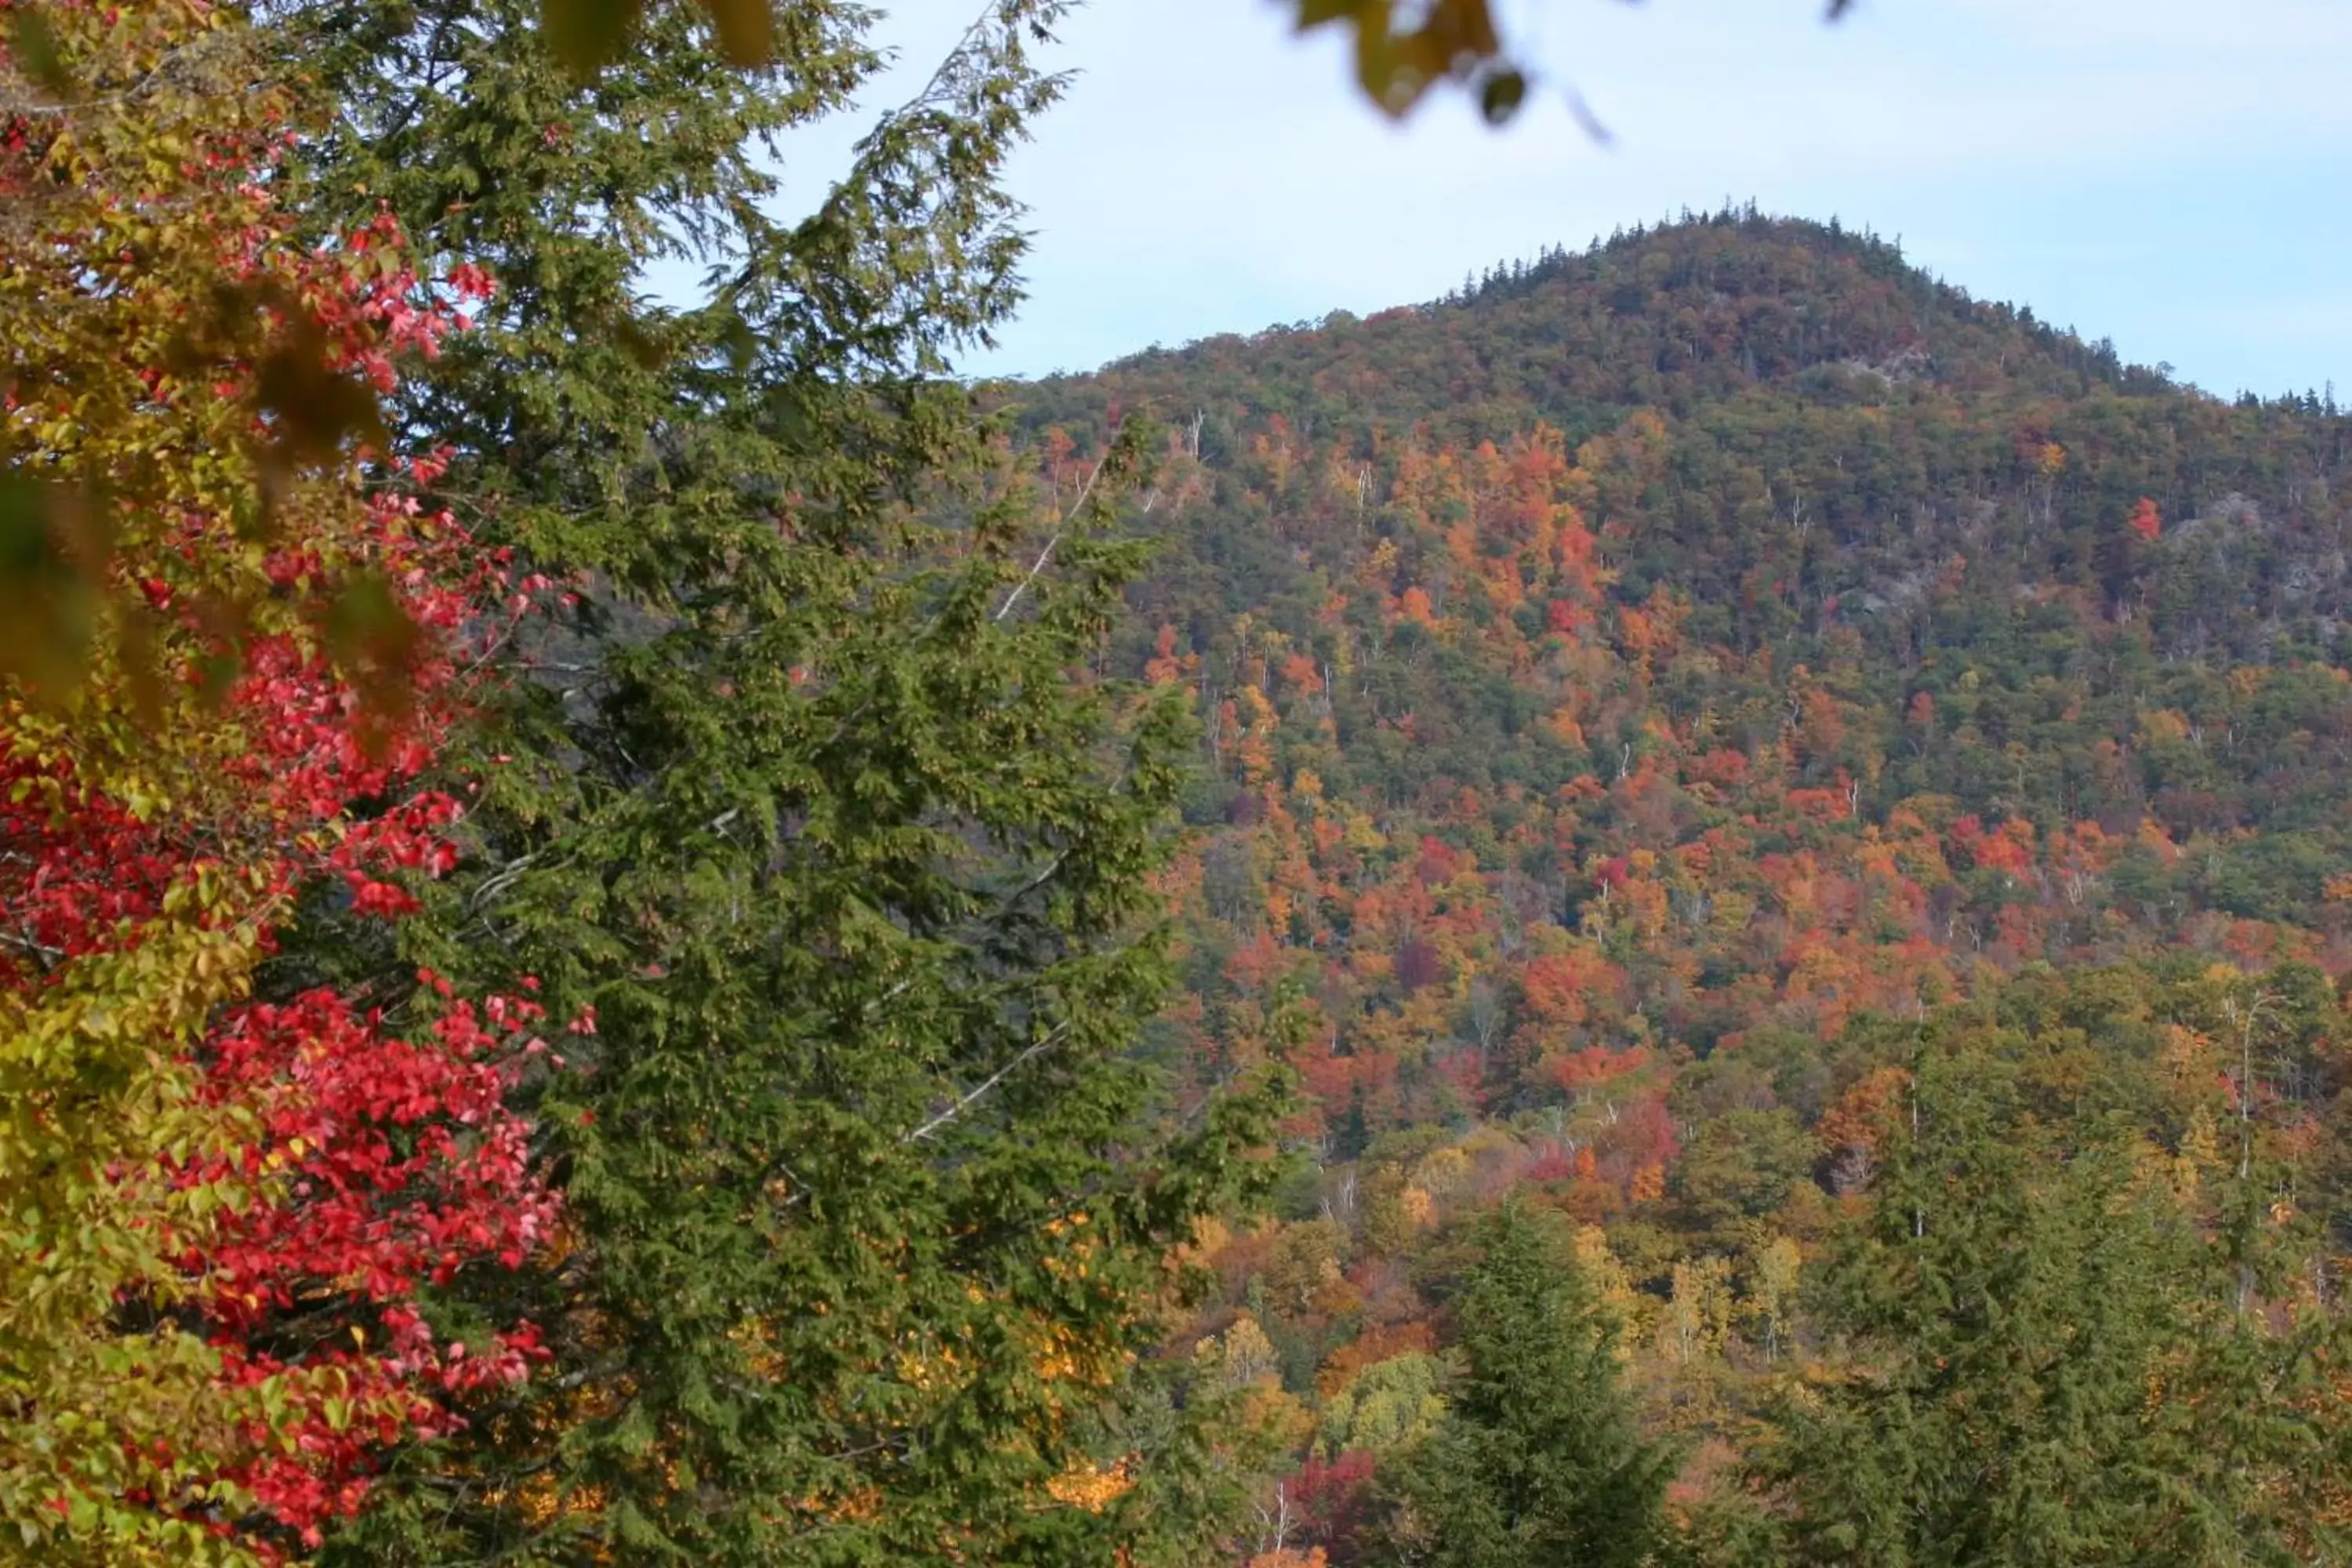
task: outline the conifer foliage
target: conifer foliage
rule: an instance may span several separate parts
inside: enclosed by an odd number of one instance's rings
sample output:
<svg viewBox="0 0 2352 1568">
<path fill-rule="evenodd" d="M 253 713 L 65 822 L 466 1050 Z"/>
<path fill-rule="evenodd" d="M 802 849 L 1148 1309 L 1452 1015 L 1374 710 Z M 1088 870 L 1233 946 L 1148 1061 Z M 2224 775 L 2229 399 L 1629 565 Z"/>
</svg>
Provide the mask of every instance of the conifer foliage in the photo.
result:
<svg viewBox="0 0 2352 1568">
<path fill-rule="evenodd" d="M 2313 1417 L 2339 1396 L 2328 1369 L 2343 1356 L 2344 1326 L 2316 1303 L 2272 1315 L 2253 1304 L 2292 1299 L 2296 1282 L 2279 1274 L 2294 1227 L 2255 1197 L 2279 1173 L 2197 1172 L 2143 1156 L 2115 1133 L 2069 1137 L 2033 1117 L 2015 1075 L 1958 1018 L 1928 1047 L 1871 1210 L 1847 1234 L 1824 1281 L 1828 1321 L 1853 1339 L 1846 1373 L 1792 1403 L 1764 1469 L 1778 1489 L 1789 1533 L 1769 1560 L 1814 1563 L 2293 1563 L 2336 1560 L 2347 1547 L 2325 1479 L 2343 1466 L 2341 1423 Z"/>
<path fill-rule="evenodd" d="M 1511 1204 L 1496 1212 L 1482 1226 L 1483 1255 L 1469 1274 L 1458 1309 L 1462 1371 L 1446 1416 L 1432 1437 L 1405 1458 L 1392 1482 L 1397 1505 L 1375 1560 L 1446 1568 L 1533 1568 L 1547 1563 L 1631 1568 L 1648 1561 L 1662 1542 L 1663 1501 L 1675 1457 L 1640 1434 L 1620 1386 L 1614 1335 L 1577 1266 L 1567 1226 L 1557 1213 Z"/>
<path fill-rule="evenodd" d="M 761 138 L 835 110 L 875 66 L 857 11 L 815 4 L 782 10 L 773 68 L 735 79 L 683 12 L 655 13 L 638 47 L 586 87 L 537 46 L 523 8 L 296 9 L 285 26 L 335 86 L 342 120 L 309 151 L 305 176 L 326 203 L 388 197 L 405 223 L 488 266 L 501 286 L 475 334 L 420 379 L 403 416 L 452 453 L 444 491 L 469 525 L 563 587 L 562 606 L 518 641 L 510 697 L 485 723 L 467 857 L 432 894 L 400 960 L 464 978 L 515 965 L 538 976 L 574 1068 L 532 1102 L 565 1204 L 567 1251 L 526 1275 L 458 1280 L 474 1310 L 545 1326 L 550 1374 L 473 1410 L 468 1430 L 410 1459 L 335 1562 L 1084 1562 L 1210 1530 L 1150 1500 L 1198 1473 L 1197 1415 L 1143 1399 L 1134 1364 L 1157 1345 L 1170 1253 L 1203 1216 L 1260 1182 L 1268 1100 L 1249 1085 L 1152 1125 L 1158 1091 L 1129 1049 L 1165 994 L 1156 890 L 1187 728 L 1179 703 L 1094 674 L 1123 585 L 1142 565 L 1123 521 L 1145 453 L 1133 432 L 1085 465 L 1039 465 L 940 371 L 1011 306 L 1019 240 L 996 178 L 1003 156 L 1057 88 L 1028 58 L 1056 5 L 992 6 L 913 100 L 880 119 L 813 216 L 788 228 L 762 217 Z M 635 293 L 636 269 L 673 247 L 711 265 L 707 304 L 671 310 Z"/>
</svg>

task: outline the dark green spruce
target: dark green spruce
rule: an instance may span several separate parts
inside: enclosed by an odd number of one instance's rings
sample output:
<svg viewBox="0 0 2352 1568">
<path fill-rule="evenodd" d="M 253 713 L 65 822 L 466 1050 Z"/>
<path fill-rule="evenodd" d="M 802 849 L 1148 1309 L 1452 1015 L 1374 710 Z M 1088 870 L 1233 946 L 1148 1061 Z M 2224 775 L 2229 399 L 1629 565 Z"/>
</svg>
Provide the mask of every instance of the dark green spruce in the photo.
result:
<svg viewBox="0 0 2352 1568">
<path fill-rule="evenodd" d="M 466 867 L 439 886 L 402 954 L 485 986 L 536 975 L 567 1065 L 527 1087 L 569 1213 L 563 1254 L 539 1272 L 459 1279 L 440 1309 L 450 1331 L 526 1316 L 548 1331 L 554 1363 L 449 1442 L 404 1458 L 328 1559 L 341 1564 L 1088 1563 L 1197 1559 L 1231 1484 L 1150 1363 L 1172 1245 L 1263 1182 L 1272 1100 L 1256 1080 L 1170 1115 L 1131 1047 L 1167 987 L 1152 878 L 1167 849 L 1189 718 L 1091 668 L 1143 548 L 1121 531 L 1139 447 L 1124 442 L 1081 490 L 1045 491 L 947 370 L 1015 300 L 1016 211 L 996 184 L 1003 159 L 1058 89 L 1031 60 L 1059 5 L 992 4 L 915 100 L 882 116 L 796 224 L 764 216 L 806 186 L 766 150 L 782 132 L 839 112 L 877 66 L 862 8 L 814 0 L 780 5 L 775 66 L 746 76 L 721 66 L 695 11 L 656 5 L 625 59 L 583 87 L 546 56 L 524 5 L 287 5 L 275 18 L 341 115 L 302 173 L 325 226 L 387 202 L 444 264 L 485 264 L 501 287 L 478 331 L 455 342 L 401 413 L 413 440 L 455 452 L 443 495 L 483 540 L 564 585 L 572 603 L 518 636 L 460 778 L 477 779 Z M 1138 1481 L 1099 1512 L 1052 1504 L 1055 1477 L 1118 1464 Z M 651 265 L 707 267 L 701 304 L 672 309 L 643 292 Z"/>
<path fill-rule="evenodd" d="M 2067 1040 L 1955 1016 L 1925 1031 L 1911 1121 L 1879 1178 L 1867 1213 L 1845 1233 L 1818 1303 L 1824 1327 L 1845 1340 L 1845 1375 L 1791 1394 L 1759 1474 L 1772 1524 L 1747 1561 L 1881 1568 L 2074 1568 L 2110 1564 L 2189 1568 L 2341 1562 L 2347 1544 L 2324 1517 L 2326 1480 L 2345 1465 L 2302 1412 L 2330 1394 L 2328 1367 L 2342 1357 L 2340 1325 L 2255 1321 L 2259 1300 L 2278 1299 L 2287 1220 L 2268 1208 L 2271 1173 L 2241 1183 L 2225 1171 L 2205 1203 L 2182 1203 L 2172 1165 L 2118 1121 L 2051 1124 L 2032 1109 L 2032 1064 Z"/>
<path fill-rule="evenodd" d="M 1484 1255 L 1471 1270 L 1457 1307 L 1462 1374 L 1454 1386 L 1450 1411 L 1434 1435 L 1403 1458 L 1391 1484 L 1392 1505 L 1373 1560 L 1431 1568 L 1633 1568 L 1649 1560 L 1661 1540 L 1663 1495 L 1675 1461 L 1670 1452 L 1643 1437 L 1619 1384 L 1614 1337 L 1577 1269 L 1561 1215 L 1512 1203 L 1483 1223 Z"/>
</svg>

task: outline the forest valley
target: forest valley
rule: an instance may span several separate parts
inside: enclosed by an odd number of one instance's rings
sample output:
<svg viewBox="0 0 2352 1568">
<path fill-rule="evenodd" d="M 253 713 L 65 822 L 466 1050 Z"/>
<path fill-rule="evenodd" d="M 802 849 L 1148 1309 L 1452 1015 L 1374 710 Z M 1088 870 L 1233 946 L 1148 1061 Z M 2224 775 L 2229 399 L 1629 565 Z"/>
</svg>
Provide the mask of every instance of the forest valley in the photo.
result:
<svg viewBox="0 0 2352 1568">
<path fill-rule="evenodd" d="M 719 47 L 736 8 L 649 5 L 583 63 L 547 45 L 532 3 L 0 4 L 0 1561 L 78 1565 L 1240 1564 L 1259 1568 L 2352 1563 L 2352 475 L 2333 397 L 2220 400 L 1921 273 L 1873 235 L 1727 208 L 1497 268 L 1441 301 L 1138 354 L 1087 375 L 974 384 L 952 368 L 1017 306 L 1023 237 L 1002 164 L 1061 89 L 1035 61 L 1055 0 L 991 6 L 914 100 L 879 117 L 805 220 L 772 221 L 775 137 L 845 111 L 882 65 L 857 6 L 789 0 L 752 64 Z M 648 263 L 707 267 L 691 307 L 639 290 Z"/>
</svg>

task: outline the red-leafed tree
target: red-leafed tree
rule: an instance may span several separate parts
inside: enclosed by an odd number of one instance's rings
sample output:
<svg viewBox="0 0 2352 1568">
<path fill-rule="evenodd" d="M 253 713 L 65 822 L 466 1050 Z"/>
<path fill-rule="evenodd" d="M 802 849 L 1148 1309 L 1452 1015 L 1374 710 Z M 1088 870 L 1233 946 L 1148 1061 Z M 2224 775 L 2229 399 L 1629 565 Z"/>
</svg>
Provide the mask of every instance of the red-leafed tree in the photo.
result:
<svg viewBox="0 0 2352 1568">
<path fill-rule="evenodd" d="M 11 1037 L 12 1153 L 97 1157 L 60 1173 L 5 1168 L 12 1218 L 52 1204 L 50 1246 L 14 1233 L 6 1268 L 32 1310 L 7 1310 L 10 1408 L 0 1418 L 0 1459 L 14 1521 L 49 1532 L 59 1557 L 125 1562 L 195 1544 L 266 1557 L 358 1505 L 373 1450 L 456 1423 L 447 1395 L 521 1376 L 537 1348 L 528 1324 L 445 1342 L 429 1328 L 419 1293 L 473 1264 L 514 1266 L 550 1237 L 555 1204 L 531 1172 L 524 1127 L 503 1105 L 512 1074 L 545 1048 L 532 1033 L 541 1011 L 526 995 L 458 999 L 429 974 L 398 1016 L 323 986 L 273 1002 L 246 994 L 293 898 L 307 883 L 340 883 L 355 917 L 397 920 L 415 903 L 398 879 L 446 868 L 458 802 L 413 786 L 450 718 L 451 668 L 437 652 L 411 662 L 410 710 L 396 736 L 381 736 L 352 684 L 289 634 L 256 643 L 217 715 L 243 744 L 215 761 L 219 784 L 200 814 L 118 797 L 68 753 L 19 746 L 1 763 L 0 890 L 11 938 L 0 966 Z M 397 510 L 378 505 L 379 549 L 415 625 L 450 635 L 471 594 L 437 580 L 458 540 L 415 541 Z M 121 1015 L 120 1056 L 83 1045 L 103 1007 Z M 31 1394 L 77 1366 L 72 1402 Z"/>
<path fill-rule="evenodd" d="M 298 240 L 275 175 L 294 108 L 236 16 L 194 3 L 54 7 L 0 34 L 38 58 L 0 57 L 0 199 L 9 205 L 0 309 L 10 371 L 0 415 L 0 502 L 16 567 L 50 574 L 47 625 L 0 639 L 0 1536 L 44 1563 L 243 1563 L 285 1557 L 358 1505 L 383 1446 L 452 1427 L 467 1392 L 521 1376 L 538 1350 L 528 1324 L 436 1325 L 430 1289 L 465 1268 L 516 1264 L 548 1240 L 555 1214 L 505 1094 L 540 1047 L 529 994 L 469 1001 L 436 985 L 271 994 L 268 963 L 292 910 L 307 896 L 355 922 L 397 920 L 416 907 L 406 883 L 454 864 L 460 801 L 423 783 L 466 698 L 460 661 L 499 616 L 505 584 L 450 522 L 403 497 L 434 465 L 366 459 L 354 445 L 403 353 L 431 353 L 482 278 L 420 279 L 388 218 L 322 248 Z"/>
<path fill-rule="evenodd" d="M 74 756 L 19 748 L 1 764 L 0 884 L 11 940 L 0 965 L 11 1038 L 12 1153 L 103 1157 L 62 1173 L 5 1168 L 13 1218 L 50 1204 L 51 1246 L 12 1236 L 7 1269 L 33 1310 L 7 1311 L 12 1394 L 90 1358 L 74 1405 L 22 1397 L 0 1426 L 11 1512 L 107 1557 L 118 1534 L 182 1541 L 172 1521 L 215 1532 L 313 1539 L 320 1522 L 358 1505 L 372 1448 L 453 1424 L 445 1394 L 520 1375 L 536 1347 L 528 1325 L 468 1344 L 438 1342 L 419 1310 L 419 1289 L 476 1262 L 515 1264 L 549 1237 L 554 1203 L 531 1174 L 523 1127 L 502 1105 L 511 1073 L 540 1050 L 528 996 L 467 1002 L 426 981 L 396 1031 L 382 1008 L 322 987 L 272 1003 L 240 995 L 295 892 L 320 878 L 341 881 L 355 915 L 396 920 L 415 904 L 396 878 L 446 868 L 457 802 L 438 791 L 408 792 L 447 721 L 450 668 L 436 656 L 415 661 L 410 715 L 391 744 L 371 743 L 358 694 L 319 654 L 281 635 L 258 643 L 219 712 L 244 743 L 216 764 L 231 810 L 189 818 L 164 803 L 136 806 L 87 778 Z M 467 595 L 433 579 L 454 538 L 420 551 L 386 533 L 408 613 L 424 626 L 449 631 Z M 120 1056 L 91 1047 L 100 1008 L 121 1016 Z"/>
</svg>

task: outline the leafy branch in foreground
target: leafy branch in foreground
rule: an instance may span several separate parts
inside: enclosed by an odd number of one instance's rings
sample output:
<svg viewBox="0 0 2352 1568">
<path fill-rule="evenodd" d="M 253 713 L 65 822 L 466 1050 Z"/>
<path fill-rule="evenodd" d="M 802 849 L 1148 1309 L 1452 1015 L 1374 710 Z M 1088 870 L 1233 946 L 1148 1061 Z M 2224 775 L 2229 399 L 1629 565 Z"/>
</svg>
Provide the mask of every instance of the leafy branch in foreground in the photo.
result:
<svg viewBox="0 0 2352 1568">
<path fill-rule="evenodd" d="M 14 103 L 0 173 L 10 197 L 0 290 L 10 378 L 0 437 L 16 500 L 10 563 L 48 596 L 0 602 L 13 657 L 0 670 L 0 1540 L 43 1563 L 177 1564 L 274 1563 L 358 1508 L 381 1450 L 456 1425 L 452 1397 L 518 1379 L 539 1352 L 529 1326 L 475 1319 L 456 1340 L 425 1298 L 467 1269 L 520 1264 L 548 1239 L 554 1208 L 504 1094 L 531 1056 L 530 1000 L 314 987 L 261 997 L 257 981 L 304 896 L 341 902 L 365 927 L 415 912 L 406 883 L 450 866 L 457 797 L 421 786 L 467 696 L 457 658 L 474 634 L 499 630 L 485 597 L 502 579 L 452 524 L 323 449 L 289 459 L 272 344 L 306 343 L 314 362 L 389 389 L 396 350 L 429 350 L 455 314 L 417 287 L 399 226 L 379 215 L 322 247 L 303 243 L 280 200 L 285 99 L 262 79 L 255 37 L 236 19 L 194 5 L 60 10 L 50 63 L 124 86 L 117 103 L 46 120 Z M 26 511 L 27 496 L 61 502 L 73 531 Z"/>
<path fill-rule="evenodd" d="M 1451 83 L 1469 91 L 1490 123 L 1506 122 L 1518 111 L 1531 88 L 1534 73 L 1516 55 L 1488 0 L 1433 0 L 1427 4 L 1400 4 L 1398 0 L 1294 0 L 1301 33 L 1332 26 L 1352 32 L 1358 83 L 1373 106 L 1393 118 L 1408 114 L 1433 88 Z M 1828 0 L 1827 17 L 1836 20 L 1850 8 L 1851 0 Z"/>
</svg>

